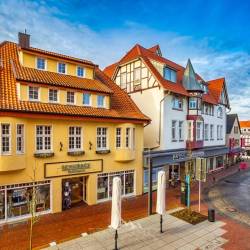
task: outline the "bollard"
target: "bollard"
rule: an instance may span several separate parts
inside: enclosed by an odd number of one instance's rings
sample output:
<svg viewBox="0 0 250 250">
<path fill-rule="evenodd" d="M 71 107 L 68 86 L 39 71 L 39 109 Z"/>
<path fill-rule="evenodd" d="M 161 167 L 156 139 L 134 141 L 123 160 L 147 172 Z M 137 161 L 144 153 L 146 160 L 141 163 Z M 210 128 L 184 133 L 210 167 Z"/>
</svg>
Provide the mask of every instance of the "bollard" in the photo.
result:
<svg viewBox="0 0 250 250">
<path fill-rule="evenodd" d="M 213 209 L 208 209 L 208 221 L 211 222 L 215 222 L 215 210 Z"/>
</svg>

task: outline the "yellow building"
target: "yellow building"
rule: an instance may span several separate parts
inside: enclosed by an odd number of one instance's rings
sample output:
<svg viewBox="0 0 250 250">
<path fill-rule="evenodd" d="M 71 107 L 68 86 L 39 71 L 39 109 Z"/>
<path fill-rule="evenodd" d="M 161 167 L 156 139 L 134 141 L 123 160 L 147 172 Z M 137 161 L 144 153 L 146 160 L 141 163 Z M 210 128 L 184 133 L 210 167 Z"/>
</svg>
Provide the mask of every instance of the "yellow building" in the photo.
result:
<svg viewBox="0 0 250 250">
<path fill-rule="evenodd" d="M 19 33 L 19 43 L 3 42 L 0 46 L 0 207 L 0 223 L 29 217 L 29 206 L 31 201 L 32 187 L 36 189 L 36 211 L 41 214 L 58 212 L 71 207 L 80 202 L 90 205 L 109 200 L 112 194 L 112 178 L 119 175 L 122 179 L 123 196 L 141 195 L 143 186 L 142 177 L 143 127 L 149 122 L 149 118 L 142 114 L 130 98 L 114 83 L 92 62 L 30 47 L 29 35 Z"/>
</svg>

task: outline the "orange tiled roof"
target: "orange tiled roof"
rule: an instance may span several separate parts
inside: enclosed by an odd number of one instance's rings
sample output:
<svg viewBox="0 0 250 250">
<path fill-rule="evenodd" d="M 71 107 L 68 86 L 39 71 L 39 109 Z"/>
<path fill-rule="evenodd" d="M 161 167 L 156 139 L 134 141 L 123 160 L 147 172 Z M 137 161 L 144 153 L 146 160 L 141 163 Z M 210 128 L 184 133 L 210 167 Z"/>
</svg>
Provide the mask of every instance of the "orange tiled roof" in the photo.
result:
<svg viewBox="0 0 250 250">
<path fill-rule="evenodd" d="M 62 74 L 58 74 L 58 73 L 40 70 L 21 66 L 17 61 L 13 61 L 13 69 L 16 75 L 16 79 L 21 81 L 47 84 L 56 86 L 69 87 L 77 89 L 81 89 L 101 92 L 106 93 L 112 93 L 112 92 L 106 85 L 99 81 L 95 79 L 92 79 L 82 78 L 74 76 Z"/>
<path fill-rule="evenodd" d="M 22 67 L 19 63 L 18 54 L 18 45 L 11 42 L 5 42 L 0 45 L 0 57 L 3 63 L 3 68 L 0 68 L 0 111 L 24 113 L 49 114 L 54 114 L 66 116 L 70 116 L 100 118 L 114 119 L 131 120 L 143 122 L 150 122 L 149 118 L 142 114 L 127 94 L 125 93 L 98 68 L 95 68 L 95 82 L 100 82 L 101 86 L 103 86 L 113 94 L 110 95 L 111 101 L 111 109 L 104 109 L 71 105 L 67 105 L 44 103 L 39 102 L 19 101 L 17 94 L 16 80 L 17 75 L 23 73 L 24 70 L 28 75 L 28 77 L 32 79 L 38 73 L 31 70 L 31 71 L 26 72 L 27 69 L 20 69 Z M 16 75 L 14 74 L 13 65 L 15 65 L 15 69 L 17 69 Z M 42 73 L 39 77 L 43 77 Z M 76 79 L 73 77 L 72 81 Z M 84 83 L 79 83 L 80 85 Z M 18 72 L 18 70 L 22 71 Z"/>
<path fill-rule="evenodd" d="M 105 73 L 112 77 L 117 67 L 118 66 L 126 63 L 135 59 L 139 57 L 143 59 L 146 64 L 158 81 L 165 89 L 175 93 L 183 95 L 188 96 L 189 94 L 183 86 L 182 84 L 182 80 L 185 68 L 182 66 L 155 53 L 159 48 L 159 44 L 151 48 L 147 49 L 138 44 L 137 44 L 122 57 L 120 61 L 109 66 L 104 69 Z M 203 101 L 209 103 L 214 104 L 218 104 L 220 95 L 223 88 L 220 79 L 216 79 L 218 80 L 213 80 L 208 82 L 209 93 L 203 95 Z M 156 68 L 155 68 L 151 62 L 153 60 L 164 64 L 173 69 L 177 71 L 177 83 L 174 84 L 167 80 L 163 78 Z M 197 80 L 201 80 L 204 81 L 200 75 L 196 74 Z M 216 88 L 217 82 L 218 86 Z"/>
<path fill-rule="evenodd" d="M 243 128 L 250 128 L 250 120 L 246 120 L 248 121 L 240 121 L 240 127 Z"/>
</svg>

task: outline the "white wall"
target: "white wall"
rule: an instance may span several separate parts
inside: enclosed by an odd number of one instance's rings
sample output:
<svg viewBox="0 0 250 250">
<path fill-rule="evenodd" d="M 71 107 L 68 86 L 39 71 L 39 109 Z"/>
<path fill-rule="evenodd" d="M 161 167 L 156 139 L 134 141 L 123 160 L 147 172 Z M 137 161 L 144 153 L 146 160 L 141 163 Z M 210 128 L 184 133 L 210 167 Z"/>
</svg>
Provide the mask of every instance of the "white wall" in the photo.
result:
<svg viewBox="0 0 250 250">
<path fill-rule="evenodd" d="M 207 141 L 205 141 L 205 136 L 204 139 L 204 147 L 209 146 L 216 146 L 225 145 L 226 143 L 226 110 L 225 106 L 219 105 L 215 106 L 214 107 L 214 115 L 212 116 L 204 114 L 202 114 L 202 116 L 204 120 L 204 126 L 205 128 L 205 124 L 209 124 L 209 128 L 208 135 L 209 140 Z M 223 126 L 222 128 L 223 140 L 217 140 L 217 125 L 221 125 Z M 213 124 L 214 126 L 214 140 L 210 140 L 210 124 Z M 217 117 L 217 111 L 219 107 L 222 107 L 223 113 L 223 114 L 222 118 Z"/>
<path fill-rule="evenodd" d="M 172 101 L 173 95 L 169 94 L 164 100 L 163 122 L 162 127 L 161 145 L 161 149 L 171 150 L 172 149 L 177 149 L 186 148 L 187 130 L 187 119 L 186 121 L 187 115 L 187 101 L 184 97 L 183 102 L 183 110 L 181 111 L 173 109 L 172 108 Z M 184 137 L 183 135 L 183 137 L 184 141 L 180 142 L 179 140 L 175 142 L 172 142 L 172 120 L 180 121 L 184 121 L 183 130 Z M 178 133 L 178 125 L 177 127 L 177 135 Z"/>
</svg>

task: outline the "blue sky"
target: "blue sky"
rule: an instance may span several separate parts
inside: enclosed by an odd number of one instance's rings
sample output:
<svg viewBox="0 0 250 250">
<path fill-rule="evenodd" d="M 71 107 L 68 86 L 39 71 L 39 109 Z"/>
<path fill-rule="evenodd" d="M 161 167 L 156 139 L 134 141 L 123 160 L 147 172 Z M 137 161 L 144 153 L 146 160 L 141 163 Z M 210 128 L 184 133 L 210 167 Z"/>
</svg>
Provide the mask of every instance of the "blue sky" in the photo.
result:
<svg viewBox="0 0 250 250">
<path fill-rule="evenodd" d="M 146 47 L 159 43 L 162 49 L 164 56 L 180 64 L 185 65 L 189 57 L 192 62 L 195 70 L 207 80 L 224 76 L 227 82 L 232 112 L 238 112 L 241 119 L 250 119 L 250 15 L 250 1 L 213 0 L 205 1 L 198 0 L 180 1 L 167 0 L 163 1 L 112 1 L 96 0 L 88 1 L 80 0 L 64 1 L 52 1 L 0 0 L 0 40 L 6 40 L 17 41 L 17 31 L 22 31 L 26 28 L 31 35 L 32 46 L 60 52 L 92 60 L 102 68 L 116 61 L 137 42 Z"/>
</svg>

